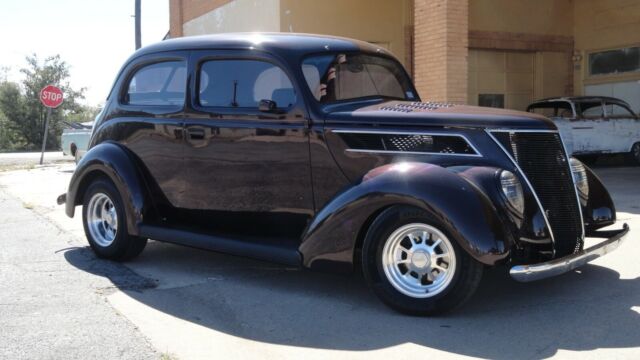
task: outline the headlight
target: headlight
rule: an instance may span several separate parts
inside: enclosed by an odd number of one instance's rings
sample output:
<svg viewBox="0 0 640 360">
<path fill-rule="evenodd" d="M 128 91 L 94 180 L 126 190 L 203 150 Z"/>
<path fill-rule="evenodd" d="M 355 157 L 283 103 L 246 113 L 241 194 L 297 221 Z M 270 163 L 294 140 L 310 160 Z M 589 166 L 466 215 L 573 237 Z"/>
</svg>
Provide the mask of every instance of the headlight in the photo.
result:
<svg viewBox="0 0 640 360">
<path fill-rule="evenodd" d="M 502 170 L 500 174 L 500 181 L 502 192 L 509 206 L 513 208 L 518 214 L 523 214 L 524 210 L 524 198 L 523 193 L 522 186 L 520 182 L 516 176 L 511 172 L 506 170 Z"/>
<path fill-rule="evenodd" d="M 589 191 L 588 179 L 586 170 L 583 164 L 578 160 L 574 158 L 570 158 L 570 165 L 574 183 L 578 191 L 581 201 L 584 205 L 588 199 Z"/>
</svg>

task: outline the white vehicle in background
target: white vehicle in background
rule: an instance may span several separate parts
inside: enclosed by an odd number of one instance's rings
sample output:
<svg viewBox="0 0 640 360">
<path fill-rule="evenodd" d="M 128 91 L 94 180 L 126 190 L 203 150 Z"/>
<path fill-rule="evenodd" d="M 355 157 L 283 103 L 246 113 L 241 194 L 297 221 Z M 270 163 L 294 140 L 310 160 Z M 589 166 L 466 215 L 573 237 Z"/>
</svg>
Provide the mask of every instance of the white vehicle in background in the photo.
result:
<svg viewBox="0 0 640 360">
<path fill-rule="evenodd" d="M 539 100 L 529 105 L 527 111 L 544 115 L 552 119 L 556 124 L 566 145 L 568 152 L 574 155 L 581 156 L 592 162 L 596 160 L 599 155 L 623 153 L 627 154 L 635 163 L 640 164 L 640 120 L 625 101 L 609 97 L 582 96 L 584 97 L 562 97 Z"/>
<path fill-rule="evenodd" d="M 87 150 L 89 140 L 92 132 L 93 122 L 92 122 L 78 123 L 66 123 L 68 128 L 64 129 L 61 138 L 61 142 L 63 154 L 73 156 L 75 159 L 76 164 L 86 152 Z"/>
</svg>

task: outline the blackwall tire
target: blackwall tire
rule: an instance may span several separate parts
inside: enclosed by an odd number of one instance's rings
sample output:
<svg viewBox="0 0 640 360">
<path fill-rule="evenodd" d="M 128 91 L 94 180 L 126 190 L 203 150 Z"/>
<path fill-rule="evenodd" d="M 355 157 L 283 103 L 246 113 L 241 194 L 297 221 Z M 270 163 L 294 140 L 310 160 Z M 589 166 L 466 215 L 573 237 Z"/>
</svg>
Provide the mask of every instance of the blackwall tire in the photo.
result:
<svg viewBox="0 0 640 360">
<path fill-rule="evenodd" d="M 98 257 L 118 261 L 123 261 L 131 259 L 139 255 L 145 248 L 148 239 L 128 234 L 125 214 L 121 196 L 111 181 L 105 178 L 97 178 L 88 187 L 83 200 L 83 225 L 86 236 L 91 247 Z"/>
<path fill-rule="evenodd" d="M 365 280 L 374 293 L 387 305 L 400 312 L 412 315 L 430 316 L 442 314 L 459 307 L 470 298 L 476 290 L 482 278 L 483 266 L 466 253 L 450 235 L 450 231 L 426 211 L 408 206 L 394 206 L 382 212 L 369 228 L 362 248 L 362 267 Z"/>
</svg>

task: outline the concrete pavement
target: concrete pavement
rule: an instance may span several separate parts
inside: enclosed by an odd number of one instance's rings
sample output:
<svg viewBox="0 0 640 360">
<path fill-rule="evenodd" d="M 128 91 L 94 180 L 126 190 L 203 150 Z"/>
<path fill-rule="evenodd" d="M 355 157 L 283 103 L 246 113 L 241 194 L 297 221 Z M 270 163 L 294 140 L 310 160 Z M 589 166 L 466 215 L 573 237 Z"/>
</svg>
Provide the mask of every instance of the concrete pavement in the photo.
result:
<svg viewBox="0 0 640 360">
<path fill-rule="evenodd" d="M 408 357 L 454 358 L 467 357 L 509 359 L 558 357 L 582 360 L 608 358 L 637 359 L 640 355 L 640 264 L 638 260 L 640 225 L 640 167 L 607 167 L 596 170 L 611 191 L 618 208 L 618 217 L 632 225 L 631 239 L 617 251 L 569 274 L 535 283 L 519 284 L 509 279 L 504 268 L 487 271 L 479 291 L 467 306 L 452 315 L 438 318 L 415 318 L 397 314 L 380 303 L 368 291 L 359 275 L 345 276 L 308 272 L 256 261 L 166 244 L 152 242 L 138 259 L 123 265 L 95 260 L 86 248 L 79 219 L 67 219 L 55 202 L 56 195 L 64 192 L 73 167 L 69 165 L 1 173 L 0 182 L 6 197 L 22 202 L 23 209 L 7 209 L 22 222 L 36 216 L 59 232 L 51 238 L 53 248 L 70 248 L 56 256 L 63 273 L 74 277 L 60 280 L 62 286 L 72 280 L 74 291 L 79 297 L 102 296 L 112 308 L 111 314 L 100 312 L 95 321 L 120 313 L 140 337 L 149 341 L 157 351 L 185 359 L 224 357 L 238 359 L 273 358 L 308 359 L 332 357 L 377 359 Z M 12 246 L 11 259 L 35 251 L 26 244 L 47 236 L 50 231 L 25 222 L 28 229 L 0 226 L 1 234 L 25 232 Z M 59 344 L 63 344 L 84 331 L 89 324 L 79 323 L 75 327 L 61 322 Z M 14 339 L 11 346 L 30 352 L 30 345 L 10 330 L 0 338 L 0 344 L 5 344 L 4 336 Z M 63 296 L 65 289 L 44 284 L 43 292 Z M 13 268 L 3 270 L 2 276 L 19 277 L 25 270 Z M 22 289 L 24 296 L 34 296 L 34 305 L 41 301 L 35 288 Z M 95 283 L 108 285 L 109 291 L 95 295 Z M 102 343 L 111 352 L 114 343 Z M 23 331 L 37 326 L 27 322 Z M 20 318 L 12 318 L 11 324 L 20 322 Z M 50 314 L 42 318 L 57 319 Z"/>
<path fill-rule="evenodd" d="M 42 215 L 25 208 L 24 203 L 0 188 L 0 243 L 2 247 L 0 254 L 0 359 L 156 359 L 160 356 L 132 323 L 115 311 L 105 300 L 106 295 L 119 291 L 120 284 L 131 290 L 137 290 L 153 287 L 155 283 L 146 279 L 120 264 L 99 260 L 87 249 L 72 238 L 56 224 Z M 87 271 L 77 271 L 75 267 L 69 265 L 66 252 L 72 252 L 76 263 L 99 272 L 103 275 L 98 277 Z"/>
</svg>

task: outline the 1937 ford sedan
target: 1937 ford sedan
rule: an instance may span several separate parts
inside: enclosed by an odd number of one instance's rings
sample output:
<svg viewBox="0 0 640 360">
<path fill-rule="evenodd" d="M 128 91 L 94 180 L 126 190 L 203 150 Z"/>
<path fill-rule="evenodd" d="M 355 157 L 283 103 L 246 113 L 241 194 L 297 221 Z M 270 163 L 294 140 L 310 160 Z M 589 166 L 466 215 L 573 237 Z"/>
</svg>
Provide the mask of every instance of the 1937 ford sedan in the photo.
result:
<svg viewBox="0 0 640 360">
<path fill-rule="evenodd" d="M 78 165 L 66 193 L 58 199 L 70 217 L 81 204 L 85 233 L 97 256 L 115 260 L 131 259 L 143 251 L 148 238 L 320 270 L 351 271 L 361 267 L 366 282 L 382 301 L 400 311 L 415 314 L 438 314 L 460 305 L 475 292 L 485 266 L 509 265 L 511 276 L 519 281 L 530 281 L 564 273 L 615 249 L 629 230 L 626 224 L 618 230 L 599 230 L 616 222 L 616 211 L 606 188 L 587 166 L 568 156 L 555 125 L 542 115 L 421 101 L 402 65 L 385 50 L 355 40 L 296 34 L 228 34 L 170 40 L 138 50 L 125 64 L 94 127 L 89 149 Z M 597 245 L 584 249 L 584 237 L 602 238 Z"/>
</svg>

